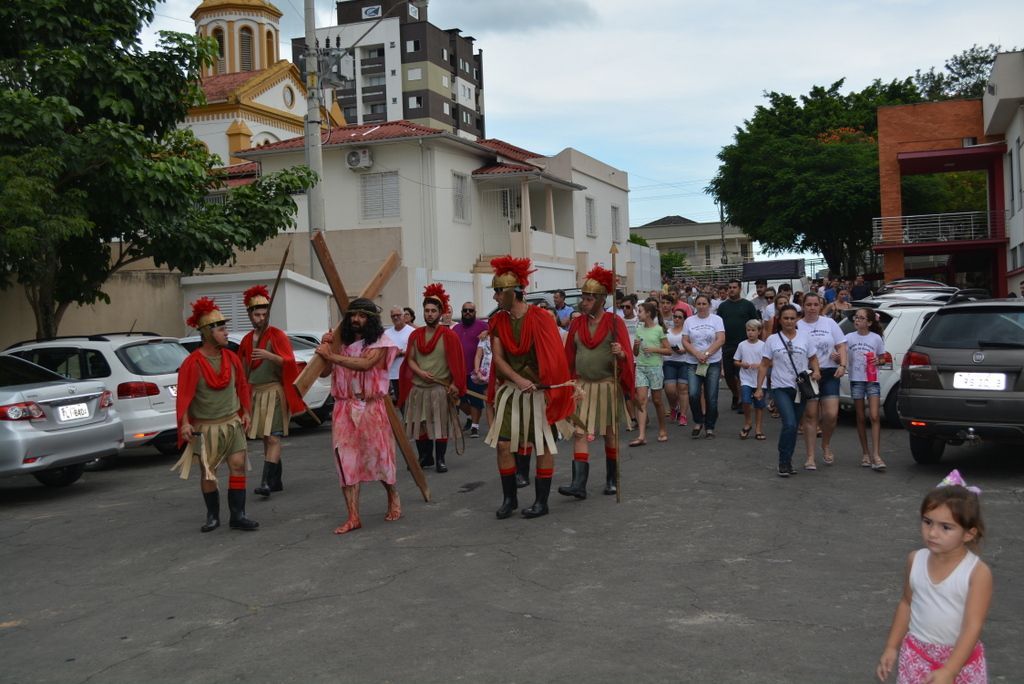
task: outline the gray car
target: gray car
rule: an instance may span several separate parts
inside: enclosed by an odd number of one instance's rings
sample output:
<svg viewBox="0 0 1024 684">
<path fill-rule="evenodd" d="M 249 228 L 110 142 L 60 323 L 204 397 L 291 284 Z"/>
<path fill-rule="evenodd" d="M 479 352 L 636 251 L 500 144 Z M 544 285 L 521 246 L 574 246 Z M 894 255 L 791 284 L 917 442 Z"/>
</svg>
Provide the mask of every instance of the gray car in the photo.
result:
<svg viewBox="0 0 1024 684">
<path fill-rule="evenodd" d="M 0 477 L 31 474 L 43 484 L 51 486 L 67 486 L 79 479 L 86 463 L 95 459 L 114 455 L 123 447 L 124 437 L 123 426 L 114 408 L 111 393 L 98 381 L 72 381 L 38 365 L 12 356 L 0 356 Z"/>
<path fill-rule="evenodd" d="M 1016 298 L 948 304 L 933 314 L 903 358 L 898 403 L 901 421 L 908 431 L 912 456 L 919 463 L 935 463 L 940 459 L 946 446 L 984 441 L 1019 446 L 1024 445 L 1024 303 Z"/>
</svg>

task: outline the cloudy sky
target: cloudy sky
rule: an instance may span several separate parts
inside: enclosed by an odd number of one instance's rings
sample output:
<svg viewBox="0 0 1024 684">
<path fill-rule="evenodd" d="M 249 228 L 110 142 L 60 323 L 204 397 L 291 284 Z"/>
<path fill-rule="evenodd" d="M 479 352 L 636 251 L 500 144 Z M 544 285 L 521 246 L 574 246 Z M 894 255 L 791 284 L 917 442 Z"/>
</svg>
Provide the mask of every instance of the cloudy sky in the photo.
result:
<svg viewBox="0 0 1024 684">
<path fill-rule="evenodd" d="M 703 0 L 430 0 L 428 20 L 442 28 L 459 27 L 483 51 L 487 134 L 547 155 L 571 146 L 630 173 L 630 225 L 636 226 L 673 213 L 699 221 L 717 221 L 718 209 L 703 189 L 717 170 L 717 153 L 770 90 L 795 94 L 845 78 L 847 89 L 860 89 L 876 78 L 890 80 L 942 65 L 947 58 L 973 45 L 999 44 L 1005 49 L 1024 44 L 1024 1 L 995 0 L 975 6 L 960 0 L 797 1 Z M 158 7 L 152 30 L 193 31 L 190 15 L 199 0 L 169 0 Z M 288 39 L 303 35 L 302 0 L 272 0 L 283 13 L 282 35 Z M 316 0 L 318 27 L 336 24 L 333 1 Z M 290 46 L 282 45 L 282 55 L 290 55 Z M 151 31 L 144 44 L 154 44 Z"/>
</svg>

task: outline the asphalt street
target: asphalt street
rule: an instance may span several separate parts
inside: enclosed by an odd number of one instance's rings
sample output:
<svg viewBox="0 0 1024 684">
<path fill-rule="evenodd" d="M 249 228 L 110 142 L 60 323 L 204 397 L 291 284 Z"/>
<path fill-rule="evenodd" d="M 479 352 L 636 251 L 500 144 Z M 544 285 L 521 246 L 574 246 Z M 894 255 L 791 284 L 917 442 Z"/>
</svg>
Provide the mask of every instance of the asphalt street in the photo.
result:
<svg viewBox="0 0 1024 684">
<path fill-rule="evenodd" d="M 1024 593 L 1018 574 L 1024 562 L 1024 458 L 993 446 L 950 449 L 939 466 L 914 465 L 902 430 L 883 430 L 885 474 L 861 468 L 853 421 L 844 416 L 835 443 L 837 465 L 784 480 L 774 476 L 778 420 L 768 420 L 769 441 L 739 440 L 740 416 L 725 412 L 714 440 L 690 440 L 688 428 L 672 427 L 670 442 L 629 449 L 623 432 L 623 503 L 599 493 L 604 467 L 597 442 L 588 500 L 574 501 L 552 493 L 550 516 L 496 521 L 500 492 L 493 450 L 469 438 L 465 455 L 449 455 L 449 474 L 428 473 L 434 501 L 424 504 L 405 470 L 398 475 L 405 517 L 387 524 L 384 490 L 375 485 L 362 488 L 363 529 L 339 538 L 331 532 L 344 518 L 344 506 L 329 454 L 330 428 L 295 432 L 284 445 L 284 491 L 265 501 L 249 494 L 248 513 L 263 525 L 257 533 L 220 530 L 200 535 L 204 512 L 197 481 L 183 482 L 168 470 L 175 460 L 145 450 L 124 458 L 111 471 L 91 472 L 67 489 L 47 489 L 29 478 L 0 481 L 2 555 L 0 597 L 0 682 L 760 682 L 870 682 L 899 596 L 905 557 L 921 545 L 917 510 L 924 493 L 954 467 L 980 487 L 989 535 L 982 552 L 995 574 L 995 599 L 984 633 L 992 681 L 1021 682 Z M 568 482 L 569 449 L 563 441 L 554 486 Z M 258 444 L 250 443 L 250 492 L 263 458 Z M 522 508 L 533 502 L 533 487 L 519 493 Z"/>
</svg>

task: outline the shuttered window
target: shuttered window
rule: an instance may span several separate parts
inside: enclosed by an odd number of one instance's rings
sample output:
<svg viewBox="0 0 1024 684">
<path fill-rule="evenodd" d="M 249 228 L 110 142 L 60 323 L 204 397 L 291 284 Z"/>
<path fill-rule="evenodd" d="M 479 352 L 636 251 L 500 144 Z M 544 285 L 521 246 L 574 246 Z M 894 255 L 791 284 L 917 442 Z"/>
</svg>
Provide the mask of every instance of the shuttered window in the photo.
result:
<svg viewBox="0 0 1024 684">
<path fill-rule="evenodd" d="M 622 240 L 620 218 L 620 207 L 612 205 L 611 208 L 611 214 L 612 236 L 613 242 L 621 244 Z"/>
<path fill-rule="evenodd" d="M 586 235 L 590 237 L 597 237 L 596 215 L 595 198 L 586 197 L 585 200 Z"/>
<path fill-rule="evenodd" d="M 457 173 L 453 173 L 453 187 L 454 219 L 458 221 L 467 222 L 471 220 L 468 176 Z"/>
<path fill-rule="evenodd" d="M 361 178 L 361 215 L 364 220 L 387 218 L 392 218 L 400 216 L 399 205 L 399 180 L 397 172 L 363 174 Z"/>
<path fill-rule="evenodd" d="M 244 26 L 239 32 L 240 58 L 240 71 L 254 71 L 253 35 L 251 30 Z"/>
<path fill-rule="evenodd" d="M 213 36 L 217 43 L 218 52 L 217 54 L 215 68 L 217 74 L 222 74 L 226 72 L 225 63 L 225 42 L 224 33 L 220 28 L 213 31 Z"/>
</svg>

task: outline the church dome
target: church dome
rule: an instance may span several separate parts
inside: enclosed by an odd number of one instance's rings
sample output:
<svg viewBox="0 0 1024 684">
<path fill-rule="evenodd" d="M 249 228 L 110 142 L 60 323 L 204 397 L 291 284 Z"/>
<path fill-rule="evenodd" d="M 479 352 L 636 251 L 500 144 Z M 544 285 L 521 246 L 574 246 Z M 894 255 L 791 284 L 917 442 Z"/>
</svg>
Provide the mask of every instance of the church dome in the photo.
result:
<svg viewBox="0 0 1024 684">
<path fill-rule="evenodd" d="M 191 16 L 193 20 L 198 22 L 200 18 L 213 11 L 226 10 L 232 10 L 242 13 L 251 13 L 268 14 L 277 19 L 282 16 L 282 12 L 271 3 L 264 0 L 203 0 L 199 6 L 195 9 Z"/>
</svg>

